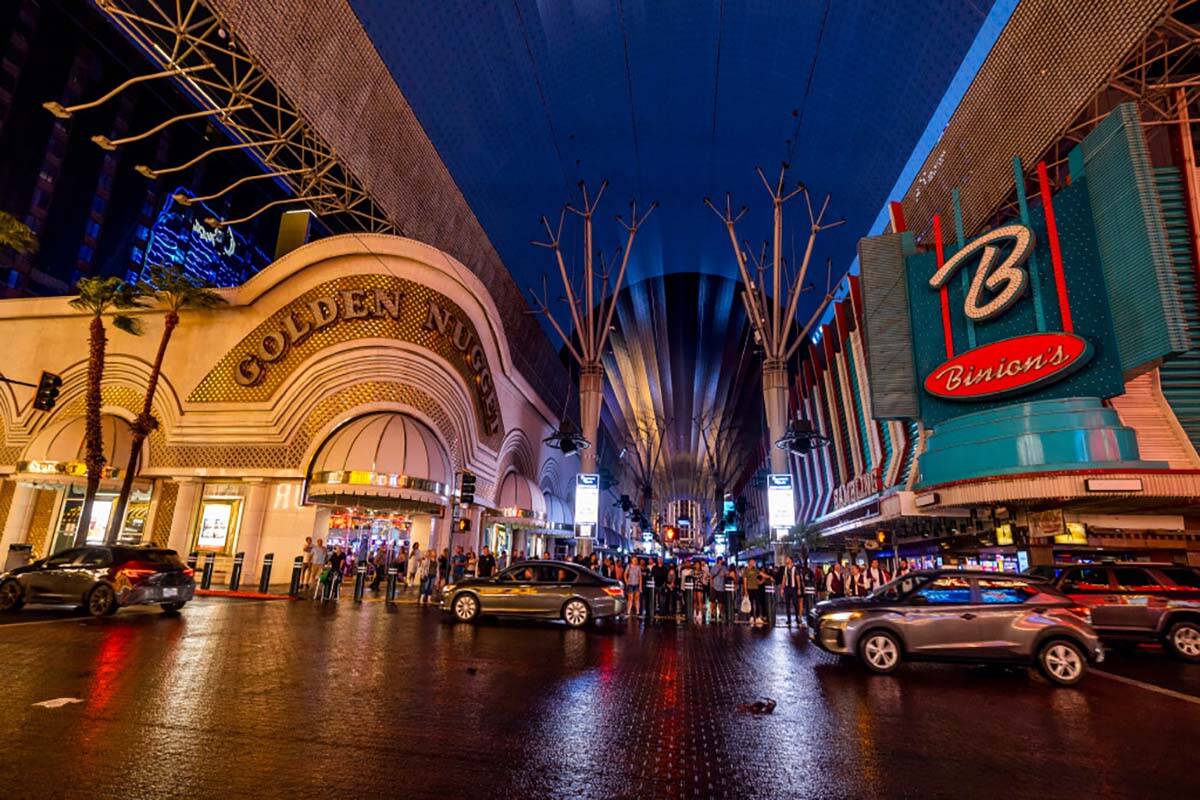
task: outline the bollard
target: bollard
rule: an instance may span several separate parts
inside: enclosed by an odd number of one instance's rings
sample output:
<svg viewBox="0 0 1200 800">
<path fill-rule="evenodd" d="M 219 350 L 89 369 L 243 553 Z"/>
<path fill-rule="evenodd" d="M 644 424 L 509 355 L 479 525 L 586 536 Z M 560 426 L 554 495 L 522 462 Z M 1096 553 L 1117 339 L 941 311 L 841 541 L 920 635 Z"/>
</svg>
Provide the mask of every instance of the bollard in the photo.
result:
<svg viewBox="0 0 1200 800">
<path fill-rule="evenodd" d="M 300 583 L 303 570 L 303 556 L 295 556 L 294 563 L 289 588 L 289 595 L 295 597 L 300 595 Z"/>
<path fill-rule="evenodd" d="M 394 564 L 388 567 L 386 597 L 386 601 L 389 605 L 394 602 L 396 597 L 398 569 L 397 565 Z"/>
<path fill-rule="evenodd" d="M 273 562 L 273 553 L 267 553 L 264 557 L 263 563 L 260 575 L 259 588 L 260 593 L 265 594 L 269 592 L 270 580 Z"/>
<path fill-rule="evenodd" d="M 808 615 L 815 603 L 816 588 L 810 585 L 806 585 L 803 591 L 804 602 L 803 613 L 803 617 L 802 621 L 807 624 Z"/>
<path fill-rule="evenodd" d="M 767 624 L 772 627 L 775 625 L 776 617 L 776 592 L 774 582 L 767 584 L 765 588 L 765 603 L 766 607 L 765 612 L 767 620 Z"/>
<path fill-rule="evenodd" d="M 648 620 L 652 620 L 656 614 L 655 593 L 655 582 L 653 577 L 647 577 L 645 582 L 644 603 L 644 617 Z"/>
<path fill-rule="evenodd" d="M 212 581 L 215 562 L 215 553 L 208 552 L 203 568 L 201 584 L 200 588 L 204 590 L 210 589 Z"/>
<path fill-rule="evenodd" d="M 725 586 L 725 603 L 726 607 L 725 622 L 728 624 L 735 622 L 736 604 L 736 582 L 727 579 Z"/>
<path fill-rule="evenodd" d="M 186 563 L 187 567 L 195 572 L 197 566 L 199 553 L 195 551 L 189 553 Z"/>
<path fill-rule="evenodd" d="M 356 577 L 354 591 L 354 601 L 357 603 L 363 600 L 366 578 L 367 568 L 365 564 L 360 563 L 356 570 Z"/>
<path fill-rule="evenodd" d="M 229 587 L 231 591 L 238 591 L 240 584 L 242 570 L 245 556 L 245 552 L 238 552 L 235 555 L 231 571 Z"/>
<path fill-rule="evenodd" d="M 694 607 L 694 578 L 688 577 L 683 581 L 684 603 L 687 625 L 693 622 L 695 612 Z"/>
</svg>

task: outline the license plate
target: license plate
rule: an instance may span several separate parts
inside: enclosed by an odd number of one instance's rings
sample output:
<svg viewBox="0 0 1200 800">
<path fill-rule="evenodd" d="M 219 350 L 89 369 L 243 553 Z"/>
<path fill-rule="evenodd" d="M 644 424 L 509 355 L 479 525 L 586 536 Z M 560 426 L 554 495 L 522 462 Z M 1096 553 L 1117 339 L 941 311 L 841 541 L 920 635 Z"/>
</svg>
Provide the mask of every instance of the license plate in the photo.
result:
<svg viewBox="0 0 1200 800">
<path fill-rule="evenodd" d="M 178 588 L 174 587 L 164 587 L 162 590 L 162 598 L 173 598 L 178 596 Z"/>
</svg>

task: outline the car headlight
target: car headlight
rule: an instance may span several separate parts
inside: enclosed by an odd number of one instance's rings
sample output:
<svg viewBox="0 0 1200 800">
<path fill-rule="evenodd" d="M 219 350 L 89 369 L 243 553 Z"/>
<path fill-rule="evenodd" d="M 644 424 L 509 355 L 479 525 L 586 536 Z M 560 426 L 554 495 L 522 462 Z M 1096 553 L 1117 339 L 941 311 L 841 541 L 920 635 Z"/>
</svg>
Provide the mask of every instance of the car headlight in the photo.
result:
<svg viewBox="0 0 1200 800">
<path fill-rule="evenodd" d="M 828 614 L 822 616 L 821 620 L 831 622 L 848 622 L 860 618 L 864 613 L 860 611 L 845 611 L 843 612 L 836 612 Z"/>
</svg>

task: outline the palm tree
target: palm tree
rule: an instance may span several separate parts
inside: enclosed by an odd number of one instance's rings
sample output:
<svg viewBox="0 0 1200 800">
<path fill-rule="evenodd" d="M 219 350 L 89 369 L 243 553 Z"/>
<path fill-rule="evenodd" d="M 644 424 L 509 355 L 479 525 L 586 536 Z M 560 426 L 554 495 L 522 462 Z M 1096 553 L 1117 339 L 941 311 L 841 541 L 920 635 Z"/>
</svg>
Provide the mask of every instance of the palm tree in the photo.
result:
<svg viewBox="0 0 1200 800">
<path fill-rule="evenodd" d="M 39 244 L 37 237 L 27 225 L 8 212 L 0 211 L 0 247 L 8 247 L 20 254 L 29 254 L 37 251 Z"/>
<path fill-rule="evenodd" d="M 107 340 L 103 317 L 109 313 L 145 307 L 140 287 L 115 277 L 88 277 L 80 280 L 76 287 L 79 295 L 69 302 L 73 308 L 90 313 L 89 355 L 86 403 L 85 465 L 87 470 L 85 498 L 75 534 L 75 547 L 85 544 L 95 498 L 105 464 L 101 426 L 101 387 Z M 113 327 L 134 335 L 139 335 L 141 328 L 139 319 L 116 312 L 112 318 Z"/>
<path fill-rule="evenodd" d="M 143 443 L 152 431 L 158 428 L 158 421 L 152 414 L 153 402 L 166 349 L 174 331 L 180 321 L 179 311 L 185 308 L 210 309 L 225 303 L 224 299 L 207 285 L 192 279 L 178 264 L 151 266 L 149 285 L 144 287 L 145 294 L 154 298 L 166 309 L 163 331 L 147 385 L 142 410 L 132 426 L 131 448 L 120 492 L 111 517 L 107 538 L 109 545 L 116 542 L 128 502 Z"/>
</svg>

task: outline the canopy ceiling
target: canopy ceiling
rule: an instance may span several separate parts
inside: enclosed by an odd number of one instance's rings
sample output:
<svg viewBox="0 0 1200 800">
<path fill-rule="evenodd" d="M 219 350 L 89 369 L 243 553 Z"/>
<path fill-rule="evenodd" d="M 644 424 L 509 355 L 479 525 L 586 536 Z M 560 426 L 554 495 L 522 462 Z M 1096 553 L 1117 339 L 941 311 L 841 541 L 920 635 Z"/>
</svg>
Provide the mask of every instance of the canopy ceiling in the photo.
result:
<svg viewBox="0 0 1200 800">
<path fill-rule="evenodd" d="M 832 192 L 831 217 L 849 221 L 819 240 L 814 265 L 831 258 L 838 277 L 853 260 L 855 243 L 869 228 L 990 9 L 993 0 L 931 0 L 700 2 L 696 0 L 513 2 L 350 0 L 352 7 L 468 202 L 522 289 L 537 287 L 553 262 L 529 243 L 544 236 L 537 221 L 576 197 L 576 181 L 612 181 L 597 227 L 597 246 L 615 250 L 619 230 L 609 222 L 631 198 L 662 203 L 635 245 L 629 271 L 632 282 L 665 273 L 700 272 L 737 277 L 727 236 L 701 198 L 733 192 L 735 203 L 752 209 L 739 233 L 754 242 L 769 236 L 769 202 L 753 168 L 775 171 L 784 159 L 816 195 Z M 813 283 L 826 283 L 819 269 Z"/>
</svg>

